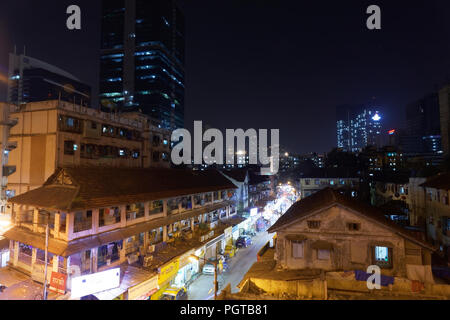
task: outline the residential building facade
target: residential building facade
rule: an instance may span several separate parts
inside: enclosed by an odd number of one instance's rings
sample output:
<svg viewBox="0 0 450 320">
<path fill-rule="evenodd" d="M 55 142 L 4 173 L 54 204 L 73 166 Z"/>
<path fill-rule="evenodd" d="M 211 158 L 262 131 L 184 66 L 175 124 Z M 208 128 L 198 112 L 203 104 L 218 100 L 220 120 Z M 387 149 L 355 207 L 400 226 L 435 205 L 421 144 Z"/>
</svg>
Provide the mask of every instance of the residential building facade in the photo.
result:
<svg viewBox="0 0 450 320">
<path fill-rule="evenodd" d="M 187 265 L 189 256 L 200 248 L 199 254 L 207 259 L 216 256 L 225 246 L 224 230 L 228 229 L 231 236 L 231 227 L 223 222 L 236 215 L 236 207 L 233 200 L 235 186 L 219 173 L 214 171 L 202 172 L 157 168 L 150 169 L 93 167 L 65 167 L 57 170 L 42 187 L 12 198 L 14 228 L 5 233 L 5 237 L 10 240 L 10 265 L 30 275 L 37 281 L 43 282 L 45 238 L 46 225 L 49 225 L 49 269 L 68 276 L 67 291 L 71 289 L 72 270 L 79 270 L 81 274 L 90 274 L 126 265 L 152 272 L 159 269 L 157 297 L 176 279 L 179 270 Z"/>
<path fill-rule="evenodd" d="M 153 166 L 170 167 L 170 132 L 152 126 L 148 117 L 138 113 L 129 113 L 122 115 L 107 113 L 61 101 L 44 101 L 17 106 L 11 105 L 10 119 L 17 119 L 17 124 L 10 129 L 8 143 L 17 147 L 9 155 L 8 165 L 17 169 L 8 178 L 8 196 L 11 197 L 39 187 L 49 178 L 58 167 L 67 166 L 100 166 L 146 168 Z"/>
</svg>

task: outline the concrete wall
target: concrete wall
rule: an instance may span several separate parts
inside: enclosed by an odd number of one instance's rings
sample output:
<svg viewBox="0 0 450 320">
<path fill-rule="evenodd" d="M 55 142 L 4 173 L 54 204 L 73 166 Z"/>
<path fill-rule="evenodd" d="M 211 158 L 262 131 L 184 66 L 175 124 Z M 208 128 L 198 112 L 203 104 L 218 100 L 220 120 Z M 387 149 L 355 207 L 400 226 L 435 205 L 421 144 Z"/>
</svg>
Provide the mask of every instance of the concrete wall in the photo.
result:
<svg viewBox="0 0 450 320">
<path fill-rule="evenodd" d="M 267 279 L 255 278 L 251 278 L 250 277 L 248 291 L 255 291 L 262 290 L 269 295 L 282 296 L 286 296 L 302 298 L 317 299 L 326 299 L 326 283 L 323 281 L 318 279 L 308 280 L 302 280 L 288 281 Z"/>
</svg>

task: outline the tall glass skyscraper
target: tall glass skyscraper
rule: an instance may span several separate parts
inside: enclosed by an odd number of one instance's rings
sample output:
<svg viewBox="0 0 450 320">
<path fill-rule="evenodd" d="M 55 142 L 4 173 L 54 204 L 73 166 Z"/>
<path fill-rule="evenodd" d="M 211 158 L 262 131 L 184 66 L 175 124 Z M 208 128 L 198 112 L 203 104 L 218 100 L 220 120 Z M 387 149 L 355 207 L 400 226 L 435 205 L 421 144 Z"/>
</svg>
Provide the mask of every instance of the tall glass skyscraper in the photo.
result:
<svg viewBox="0 0 450 320">
<path fill-rule="evenodd" d="M 381 121 L 382 119 L 379 111 L 373 107 L 367 107 L 363 105 L 345 105 L 337 107 L 337 146 L 346 151 L 357 152 L 361 151 L 364 147 L 371 145 L 380 147 L 381 131 Z"/>
<path fill-rule="evenodd" d="M 162 128 L 172 129 L 184 127 L 184 81 L 185 25 L 184 16 L 174 0 L 103 0 L 102 17 L 101 61 L 100 82 L 100 98 L 103 109 L 116 108 L 122 111 L 141 111 L 156 120 L 158 125 Z"/>
<path fill-rule="evenodd" d="M 91 106 L 91 88 L 69 73 L 55 66 L 32 57 L 27 56 L 23 54 L 19 55 L 12 52 L 9 56 L 9 74 L 7 102 L 19 105 L 30 102 L 37 102 L 49 100 L 61 100 L 89 107 Z"/>
</svg>

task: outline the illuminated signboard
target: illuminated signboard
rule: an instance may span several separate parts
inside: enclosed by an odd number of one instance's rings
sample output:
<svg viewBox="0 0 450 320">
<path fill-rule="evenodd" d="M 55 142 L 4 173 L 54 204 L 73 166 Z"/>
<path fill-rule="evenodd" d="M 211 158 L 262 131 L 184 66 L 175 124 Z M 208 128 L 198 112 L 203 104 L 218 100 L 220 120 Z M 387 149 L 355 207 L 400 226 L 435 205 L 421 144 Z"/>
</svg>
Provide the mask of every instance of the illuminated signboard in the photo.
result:
<svg viewBox="0 0 450 320">
<path fill-rule="evenodd" d="M 71 298 L 79 298 L 96 293 L 111 289 L 116 288 L 120 286 L 120 268 L 116 268 L 101 272 L 72 278 Z"/>
<path fill-rule="evenodd" d="M 179 259 L 176 259 L 176 260 L 169 263 L 160 268 L 160 271 L 158 279 L 158 285 L 161 286 L 166 283 L 173 279 L 177 274 L 179 269 Z"/>
<path fill-rule="evenodd" d="M 250 216 L 256 216 L 258 213 L 258 208 L 254 208 L 250 209 Z"/>
<path fill-rule="evenodd" d="M 388 131 L 389 135 L 391 135 L 395 134 L 396 130 L 394 129 Z"/>
</svg>

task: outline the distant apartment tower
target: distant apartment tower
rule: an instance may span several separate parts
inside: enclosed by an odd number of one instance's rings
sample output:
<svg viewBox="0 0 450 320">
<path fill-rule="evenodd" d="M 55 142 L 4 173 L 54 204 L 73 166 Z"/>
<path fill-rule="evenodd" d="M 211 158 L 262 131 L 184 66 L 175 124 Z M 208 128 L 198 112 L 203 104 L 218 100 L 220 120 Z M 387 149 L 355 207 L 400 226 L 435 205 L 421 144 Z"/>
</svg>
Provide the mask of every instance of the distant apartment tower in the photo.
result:
<svg viewBox="0 0 450 320">
<path fill-rule="evenodd" d="M 103 0 L 100 73 L 100 96 L 102 108 L 115 108 L 125 111 L 141 111 L 155 119 L 161 128 L 172 129 L 184 127 L 184 81 L 185 27 L 184 16 L 174 0 Z"/>
<path fill-rule="evenodd" d="M 30 102 L 35 102 L 49 100 L 61 100 L 89 107 L 91 106 L 91 88 L 69 73 L 55 66 L 31 57 L 24 55 L 19 55 L 11 53 L 9 59 L 7 102 L 12 103 L 17 105 Z"/>
<path fill-rule="evenodd" d="M 357 152 L 369 145 L 379 146 L 381 137 L 381 116 L 377 108 L 373 107 L 367 107 L 363 105 L 343 105 L 337 107 L 336 111 L 337 119 L 337 146 L 345 151 Z"/>
<path fill-rule="evenodd" d="M 400 137 L 400 145 L 403 152 L 407 154 L 438 153 L 442 150 L 441 145 L 441 141 L 439 105 L 439 97 L 437 93 L 432 93 L 414 102 L 407 105 L 406 110 L 406 126 L 404 130 L 402 130 Z"/>
</svg>

